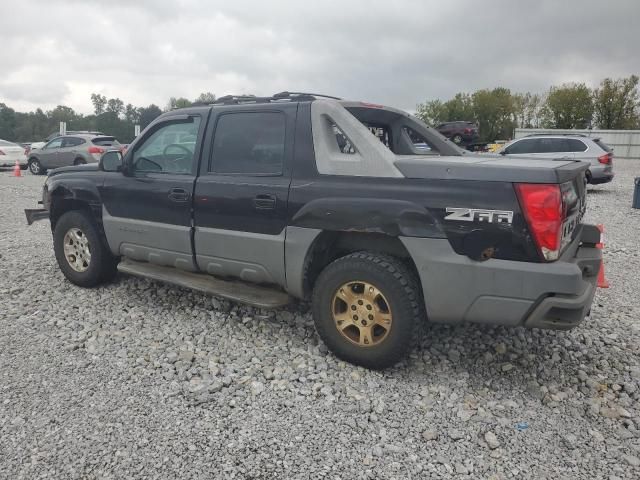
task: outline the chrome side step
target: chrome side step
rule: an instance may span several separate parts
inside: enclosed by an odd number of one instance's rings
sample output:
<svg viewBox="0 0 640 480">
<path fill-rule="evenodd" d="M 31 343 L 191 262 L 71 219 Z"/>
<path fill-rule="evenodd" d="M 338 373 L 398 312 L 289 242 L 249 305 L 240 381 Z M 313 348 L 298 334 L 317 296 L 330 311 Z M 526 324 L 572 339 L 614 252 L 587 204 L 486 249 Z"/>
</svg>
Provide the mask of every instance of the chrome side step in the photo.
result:
<svg viewBox="0 0 640 480">
<path fill-rule="evenodd" d="M 144 262 L 139 262 L 124 258 L 118 265 L 118 270 L 123 273 L 168 283 L 178 286 L 188 288 L 212 295 L 261 308 L 276 308 L 284 306 L 290 302 L 290 296 L 283 291 L 240 281 L 223 280 L 208 274 L 189 272 L 170 267 L 166 267 Z"/>
</svg>

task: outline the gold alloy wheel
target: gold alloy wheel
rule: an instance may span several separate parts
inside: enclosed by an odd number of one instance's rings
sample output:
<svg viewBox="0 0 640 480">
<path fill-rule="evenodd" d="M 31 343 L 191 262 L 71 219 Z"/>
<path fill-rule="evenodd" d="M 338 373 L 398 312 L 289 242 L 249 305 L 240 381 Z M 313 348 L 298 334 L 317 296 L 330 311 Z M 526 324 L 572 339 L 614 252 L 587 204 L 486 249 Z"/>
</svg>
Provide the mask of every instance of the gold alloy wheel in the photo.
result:
<svg viewBox="0 0 640 480">
<path fill-rule="evenodd" d="M 389 304 L 384 296 L 378 288 L 369 283 L 361 281 L 351 281 L 340 286 L 335 293 L 332 304 L 332 313 L 336 327 L 341 334 L 352 343 L 364 347 L 375 346 L 384 341 L 390 331 L 392 324 L 392 314 Z"/>
<path fill-rule="evenodd" d="M 64 236 L 64 254 L 67 261 L 73 270 L 81 273 L 85 271 L 89 268 L 91 258 L 90 245 L 87 237 L 79 228 L 70 228 Z"/>
</svg>

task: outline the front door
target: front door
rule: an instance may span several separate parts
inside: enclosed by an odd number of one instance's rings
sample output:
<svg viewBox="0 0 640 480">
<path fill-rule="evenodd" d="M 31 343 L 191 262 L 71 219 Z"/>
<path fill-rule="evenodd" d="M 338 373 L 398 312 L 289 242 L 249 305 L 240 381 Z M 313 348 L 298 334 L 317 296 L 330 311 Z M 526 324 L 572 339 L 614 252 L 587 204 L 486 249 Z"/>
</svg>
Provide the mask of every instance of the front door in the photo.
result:
<svg viewBox="0 0 640 480">
<path fill-rule="evenodd" d="M 298 105 L 285 103 L 258 109 L 251 105 L 213 108 L 198 179 L 196 184 L 194 202 L 194 218 L 195 222 L 194 245 L 197 264 L 200 269 L 214 275 L 237 277 L 249 282 L 284 284 L 284 242 L 285 238 L 288 194 L 290 182 L 290 159 L 293 153 L 293 135 Z"/>
<path fill-rule="evenodd" d="M 197 146 L 201 144 L 201 136 L 209 111 L 207 107 L 192 110 L 193 114 L 167 117 L 146 131 L 143 138 L 135 142 L 125 156 L 126 174 L 115 172 L 106 174 L 101 193 L 103 201 L 103 223 L 108 242 L 114 254 L 141 261 L 193 271 L 195 267 L 191 245 L 192 197 L 199 156 Z"/>
<path fill-rule="evenodd" d="M 48 169 L 59 167 L 58 159 L 59 153 L 62 143 L 62 137 L 57 137 L 49 142 L 39 150 L 37 151 L 39 160 L 43 168 Z"/>
</svg>

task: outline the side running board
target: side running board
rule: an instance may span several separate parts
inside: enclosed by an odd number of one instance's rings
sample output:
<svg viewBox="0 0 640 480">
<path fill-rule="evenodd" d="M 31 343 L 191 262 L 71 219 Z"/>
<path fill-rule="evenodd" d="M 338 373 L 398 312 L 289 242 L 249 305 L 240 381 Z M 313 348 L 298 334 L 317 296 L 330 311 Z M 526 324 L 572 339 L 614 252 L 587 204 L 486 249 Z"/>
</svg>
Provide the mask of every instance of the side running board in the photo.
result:
<svg viewBox="0 0 640 480">
<path fill-rule="evenodd" d="M 183 271 L 172 267 L 166 267 L 144 262 L 139 262 L 124 258 L 118 265 L 118 270 L 123 273 L 146 278 L 196 290 L 204 293 L 225 298 L 237 302 L 261 308 L 278 308 L 290 303 L 290 297 L 283 291 L 236 280 L 232 281 L 220 279 L 207 274 Z"/>
</svg>

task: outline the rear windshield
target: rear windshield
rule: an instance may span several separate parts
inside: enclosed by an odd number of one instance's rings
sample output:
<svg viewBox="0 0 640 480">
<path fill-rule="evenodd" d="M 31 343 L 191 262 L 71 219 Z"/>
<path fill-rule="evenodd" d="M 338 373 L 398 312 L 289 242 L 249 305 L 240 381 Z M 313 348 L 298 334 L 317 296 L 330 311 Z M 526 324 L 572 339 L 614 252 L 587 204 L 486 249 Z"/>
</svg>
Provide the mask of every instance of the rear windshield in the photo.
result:
<svg viewBox="0 0 640 480">
<path fill-rule="evenodd" d="M 119 142 L 113 137 L 103 136 L 105 137 L 97 137 L 92 139 L 92 142 L 94 145 L 105 146 L 119 145 Z"/>
<path fill-rule="evenodd" d="M 606 152 L 609 153 L 613 152 L 613 149 L 606 144 L 600 139 L 594 139 L 594 142 L 601 148 Z"/>
</svg>

